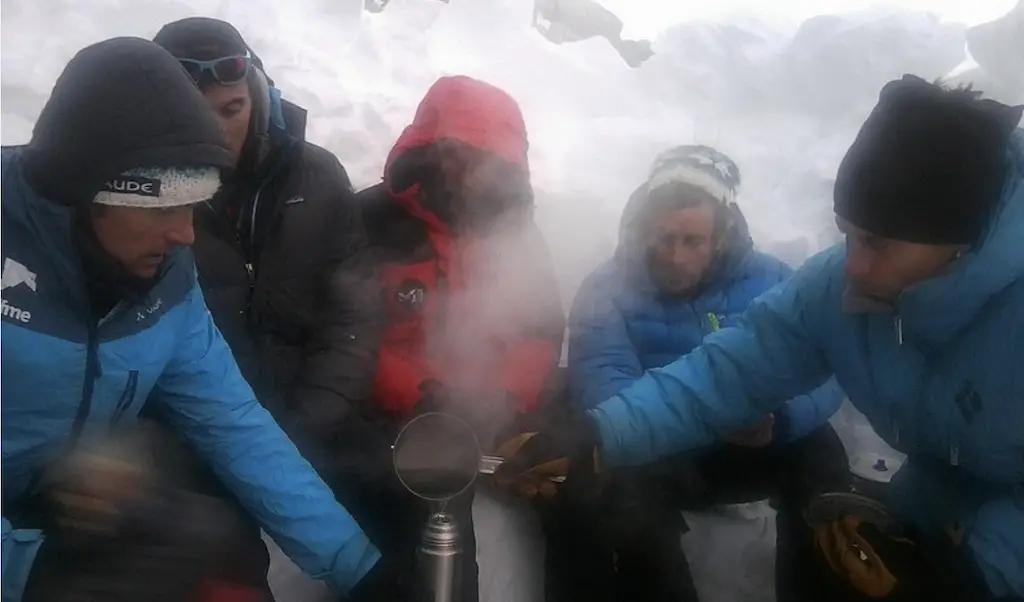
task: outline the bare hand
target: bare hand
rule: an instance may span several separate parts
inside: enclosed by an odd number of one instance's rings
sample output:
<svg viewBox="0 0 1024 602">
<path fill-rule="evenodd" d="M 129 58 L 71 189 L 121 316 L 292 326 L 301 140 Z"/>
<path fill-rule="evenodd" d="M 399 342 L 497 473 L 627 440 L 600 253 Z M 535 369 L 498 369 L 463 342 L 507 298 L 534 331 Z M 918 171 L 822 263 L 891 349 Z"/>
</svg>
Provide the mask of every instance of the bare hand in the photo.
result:
<svg viewBox="0 0 1024 602">
<path fill-rule="evenodd" d="M 767 446 L 772 442 L 775 419 L 774 414 L 770 414 L 761 421 L 756 424 L 736 432 L 731 435 L 724 438 L 724 440 L 735 445 L 753 448 Z"/>
</svg>

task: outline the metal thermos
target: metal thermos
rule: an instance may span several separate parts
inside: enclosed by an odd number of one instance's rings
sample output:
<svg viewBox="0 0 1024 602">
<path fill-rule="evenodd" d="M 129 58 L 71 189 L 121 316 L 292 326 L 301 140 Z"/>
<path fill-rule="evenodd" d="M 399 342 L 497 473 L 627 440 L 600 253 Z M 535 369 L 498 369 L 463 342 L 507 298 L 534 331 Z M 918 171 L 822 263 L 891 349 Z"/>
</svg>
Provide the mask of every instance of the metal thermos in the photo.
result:
<svg viewBox="0 0 1024 602">
<path fill-rule="evenodd" d="M 454 516 L 444 511 L 438 511 L 431 514 L 423 531 L 417 553 L 417 577 L 419 597 L 418 602 L 461 602 L 461 561 L 462 549 L 460 533 Z"/>
</svg>

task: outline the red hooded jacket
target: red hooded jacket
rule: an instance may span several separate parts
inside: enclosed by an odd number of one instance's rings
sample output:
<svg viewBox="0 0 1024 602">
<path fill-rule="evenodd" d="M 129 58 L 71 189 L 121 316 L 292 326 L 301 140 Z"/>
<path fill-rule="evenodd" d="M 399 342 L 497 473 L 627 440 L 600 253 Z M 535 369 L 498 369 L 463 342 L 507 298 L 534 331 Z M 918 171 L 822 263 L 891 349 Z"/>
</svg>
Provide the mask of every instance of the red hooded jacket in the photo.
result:
<svg viewBox="0 0 1024 602">
<path fill-rule="evenodd" d="M 383 182 L 359 194 L 371 246 L 381 262 L 388 323 L 382 342 L 374 392 L 375 403 L 393 415 L 406 416 L 423 396 L 421 385 L 429 379 L 483 396 L 508 395 L 518 412 L 532 411 L 553 375 L 561 353 L 564 316 L 545 242 L 533 223 L 514 237 L 514 243 L 497 248 L 488 240 L 472 242 L 454 237 L 444 222 L 422 204 L 419 184 L 395 173 L 397 163 L 411 151 L 428 148 L 442 140 L 453 141 L 496 156 L 523 169 L 523 181 L 528 186 L 527 139 L 524 121 L 517 103 L 505 92 L 486 83 L 462 76 L 440 78 L 429 90 L 419 106 L 412 124 L 405 129 L 388 157 Z"/>
</svg>

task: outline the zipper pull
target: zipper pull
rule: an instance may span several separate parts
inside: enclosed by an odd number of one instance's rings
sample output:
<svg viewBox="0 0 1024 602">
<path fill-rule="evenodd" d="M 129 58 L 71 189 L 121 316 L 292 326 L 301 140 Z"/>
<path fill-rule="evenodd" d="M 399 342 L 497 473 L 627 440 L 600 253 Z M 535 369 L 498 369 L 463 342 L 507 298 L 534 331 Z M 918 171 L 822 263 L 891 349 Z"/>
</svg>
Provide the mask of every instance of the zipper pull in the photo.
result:
<svg viewBox="0 0 1024 602">
<path fill-rule="evenodd" d="M 892 423 L 892 429 L 893 433 L 894 443 L 898 444 L 900 441 L 900 428 L 898 422 L 894 419 Z"/>
<path fill-rule="evenodd" d="M 958 444 L 953 444 L 950 449 L 950 464 L 955 467 L 959 466 L 960 452 Z"/>
<path fill-rule="evenodd" d="M 902 320 L 898 315 L 894 319 L 894 326 L 896 333 L 897 342 L 899 346 L 902 346 L 904 342 L 903 329 Z"/>
</svg>

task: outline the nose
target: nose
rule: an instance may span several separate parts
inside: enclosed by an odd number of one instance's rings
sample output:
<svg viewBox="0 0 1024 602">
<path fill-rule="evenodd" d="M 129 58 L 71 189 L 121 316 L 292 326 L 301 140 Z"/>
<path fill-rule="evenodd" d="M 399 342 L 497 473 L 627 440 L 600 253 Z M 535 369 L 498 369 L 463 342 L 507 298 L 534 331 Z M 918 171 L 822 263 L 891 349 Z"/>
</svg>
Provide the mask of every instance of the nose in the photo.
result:
<svg viewBox="0 0 1024 602">
<path fill-rule="evenodd" d="M 173 220 L 170 224 L 166 232 L 166 240 L 173 246 L 191 246 L 195 240 L 195 235 L 193 225 L 193 215 L 191 208 L 187 211 L 176 212 Z"/>
<path fill-rule="evenodd" d="M 673 266 L 682 267 L 687 265 L 689 261 L 690 253 L 686 246 L 682 243 L 678 243 L 673 246 L 670 259 Z"/>
<path fill-rule="evenodd" d="M 847 255 L 845 269 L 845 273 L 846 277 L 858 280 L 864 279 L 871 271 L 873 261 L 870 252 L 858 246 L 859 245 L 847 244 Z"/>
</svg>

